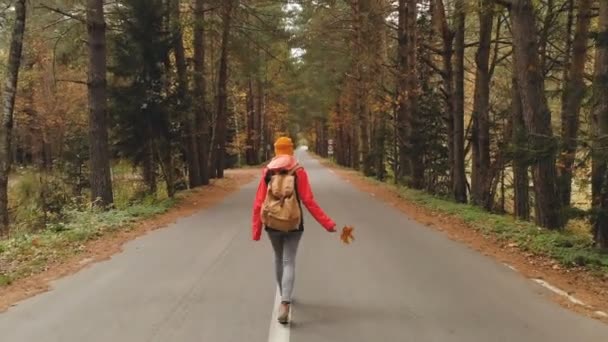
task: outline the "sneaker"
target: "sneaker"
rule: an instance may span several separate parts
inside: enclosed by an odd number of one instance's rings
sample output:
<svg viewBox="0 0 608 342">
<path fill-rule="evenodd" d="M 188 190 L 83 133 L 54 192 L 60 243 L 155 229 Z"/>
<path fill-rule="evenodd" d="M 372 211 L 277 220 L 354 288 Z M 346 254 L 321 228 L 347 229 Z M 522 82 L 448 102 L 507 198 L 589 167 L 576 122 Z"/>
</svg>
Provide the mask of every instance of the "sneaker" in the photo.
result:
<svg viewBox="0 0 608 342">
<path fill-rule="evenodd" d="M 281 324 L 288 324 L 289 322 L 290 303 L 281 303 L 280 308 L 279 306 L 278 321 Z"/>
</svg>

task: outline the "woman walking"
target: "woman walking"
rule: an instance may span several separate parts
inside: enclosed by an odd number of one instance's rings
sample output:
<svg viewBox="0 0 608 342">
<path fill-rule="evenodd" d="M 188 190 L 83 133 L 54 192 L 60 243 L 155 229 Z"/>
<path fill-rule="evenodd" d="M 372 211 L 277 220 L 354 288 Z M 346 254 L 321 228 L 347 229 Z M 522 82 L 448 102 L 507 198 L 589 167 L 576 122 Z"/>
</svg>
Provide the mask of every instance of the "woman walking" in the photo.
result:
<svg viewBox="0 0 608 342">
<path fill-rule="evenodd" d="M 282 324 L 288 324 L 295 277 L 295 261 L 298 247 L 304 228 L 301 203 L 305 206 L 316 220 L 329 232 L 335 232 L 335 222 L 327 216 L 315 201 L 309 182 L 307 174 L 303 167 L 299 165 L 294 155 L 294 146 L 290 138 L 281 137 L 274 144 L 275 156 L 264 170 L 256 195 L 253 206 L 253 240 L 260 241 L 263 226 L 270 239 L 275 255 L 276 278 L 280 292 L 281 300 L 278 316 L 278 321 Z"/>
</svg>

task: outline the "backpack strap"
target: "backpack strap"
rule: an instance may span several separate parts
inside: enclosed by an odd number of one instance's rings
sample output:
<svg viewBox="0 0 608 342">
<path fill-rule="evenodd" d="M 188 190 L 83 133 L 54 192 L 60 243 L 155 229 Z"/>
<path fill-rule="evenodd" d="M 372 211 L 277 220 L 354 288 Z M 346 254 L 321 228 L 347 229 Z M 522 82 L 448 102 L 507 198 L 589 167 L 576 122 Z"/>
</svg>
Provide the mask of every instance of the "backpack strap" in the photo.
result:
<svg viewBox="0 0 608 342">
<path fill-rule="evenodd" d="M 299 170 L 304 168 L 299 164 L 297 164 L 290 170 L 289 170 L 288 174 L 291 175 L 295 175 L 295 173 Z"/>
<path fill-rule="evenodd" d="M 267 170 L 264 176 L 264 180 L 267 186 L 270 183 L 271 179 L 274 174 L 274 171 L 270 170 L 272 169 L 267 169 Z"/>
<path fill-rule="evenodd" d="M 286 171 L 282 170 L 281 171 L 268 169 L 265 175 L 264 180 L 267 185 L 269 184 L 273 176 L 277 174 L 280 174 Z M 301 169 L 303 169 L 303 168 L 300 164 L 296 164 L 294 167 L 287 171 L 287 175 L 295 176 L 296 172 Z"/>
</svg>

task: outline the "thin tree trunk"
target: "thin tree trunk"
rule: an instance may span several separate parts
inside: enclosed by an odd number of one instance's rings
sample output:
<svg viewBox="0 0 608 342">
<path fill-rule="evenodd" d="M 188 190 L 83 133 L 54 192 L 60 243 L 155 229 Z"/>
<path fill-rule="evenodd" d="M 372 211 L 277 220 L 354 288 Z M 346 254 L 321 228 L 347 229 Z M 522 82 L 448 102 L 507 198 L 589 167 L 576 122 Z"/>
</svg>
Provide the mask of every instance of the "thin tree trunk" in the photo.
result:
<svg viewBox="0 0 608 342">
<path fill-rule="evenodd" d="M 344 119 L 342 109 L 342 99 L 338 99 L 336 106 L 336 115 L 337 137 L 336 150 L 335 152 L 337 161 L 339 165 L 343 166 L 347 166 L 347 141 L 345 132 L 344 127 Z"/>
<path fill-rule="evenodd" d="M 514 0 L 510 10 L 511 14 L 514 50 L 517 56 L 515 66 L 517 77 L 517 82 L 521 96 L 524 119 L 528 136 L 529 147 L 534 161 L 532 167 L 534 184 L 536 211 L 535 217 L 537 225 L 551 229 L 560 229 L 563 225 L 561 205 L 558 194 L 555 159 L 556 146 L 551 127 L 551 113 L 548 107 L 544 89 L 544 79 L 538 55 L 538 44 L 536 30 L 536 20 L 531 0 Z"/>
<path fill-rule="evenodd" d="M 155 168 L 154 148 L 151 141 L 146 143 L 145 148 L 144 154 L 142 162 L 142 170 L 143 180 L 149 194 L 155 195 L 157 191 L 156 171 Z"/>
<path fill-rule="evenodd" d="M 210 122 L 206 102 L 205 58 L 205 33 L 204 29 L 205 19 L 205 0 L 195 0 L 194 7 L 194 40 L 193 44 L 194 50 L 194 102 L 195 106 L 194 113 L 194 122 L 196 129 L 196 136 L 198 156 L 200 180 L 201 185 L 205 185 L 209 184 L 209 160 L 210 150 L 209 146 L 210 140 Z"/>
<path fill-rule="evenodd" d="M 262 81 L 259 77 L 256 81 L 256 102 L 254 130 L 254 142 L 255 160 L 256 164 L 260 164 L 260 156 L 262 148 L 263 138 L 262 130 L 264 117 L 264 100 L 263 102 L 264 94 L 264 86 Z"/>
<path fill-rule="evenodd" d="M 600 1 L 599 6 L 599 30 L 596 47 L 593 103 L 593 109 L 592 113 L 594 128 L 592 175 L 592 204 L 595 215 L 593 225 L 594 239 L 599 248 L 608 248 L 608 95 L 608 50 L 608 2 L 604 1 Z"/>
<path fill-rule="evenodd" d="M 548 68 L 547 64 L 548 54 L 549 35 L 550 31 L 554 18 L 554 0 L 547 0 L 546 5 L 547 10 L 542 24 L 542 29 L 540 33 L 539 44 L 540 49 L 539 53 L 540 59 L 540 69 L 542 72 L 542 76 L 546 75 Z"/>
<path fill-rule="evenodd" d="M 491 165 L 490 154 L 490 124 L 489 111 L 490 87 L 491 77 L 489 67 L 491 45 L 492 43 L 492 33 L 494 14 L 494 3 L 490 0 L 483 0 L 480 5 L 481 6 L 479 14 L 480 28 L 479 46 L 476 57 L 476 71 L 474 100 L 474 104 L 472 116 L 473 120 L 472 143 L 472 155 L 471 196 L 472 202 L 477 205 L 482 205 L 488 210 L 492 209 L 491 191 L 492 181 L 490 178 L 490 169 Z"/>
<path fill-rule="evenodd" d="M 263 141 L 264 157 L 264 161 L 270 160 L 272 153 L 272 149 L 273 137 L 270 126 L 270 121 L 265 115 L 262 125 Z M 267 96 L 265 93 L 261 96 L 263 112 L 265 112 L 266 105 L 267 101 Z"/>
<path fill-rule="evenodd" d="M 350 155 L 350 167 L 358 171 L 360 167 L 359 132 L 359 121 L 357 115 L 352 115 L 351 121 L 350 144 L 349 143 L 350 151 L 349 149 Z M 355 111 L 351 111 L 351 113 L 355 113 Z"/>
<path fill-rule="evenodd" d="M 103 9 L 103 0 L 87 0 L 87 22 L 89 57 L 88 88 L 89 114 L 89 137 L 91 198 L 99 205 L 105 207 L 113 203 L 112 183 L 110 168 L 110 160 L 108 144 L 107 110 L 106 53 L 106 26 Z"/>
<path fill-rule="evenodd" d="M 14 3 L 15 11 L 15 16 L 5 78 L 5 83 L 2 95 L 2 124 L 0 127 L 0 236 L 8 235 L 9 231 L 8 190 L 8 180 L 11 167 L 12 156 L 11 155 L 11 142 L 13 123 L 13 115 L 18 82 L 26 20 L 26 0 L 18 0 Z"/>
<path fill-rule="evenodd" d="M 230 33 L 233 7 L 235 0 L 228 0 L 223 6 L 223 23 L 220 61 L 218 79 L 217 110 L 216 124 L 212 148 L 212 176 L 219 178 L 224 178 L 225 158 L 227 127 L 227 106 L 228 58 L 228 48 Z"/>
<path fill-rule="evenodd" d="M 561 126 L 563 143 L 557 168 L 560 191 L 560 196 L 562 205 L 569 206 L 571 201 L 573 168 L 576 154 L 578 133 L 580 120 L 579 117 L 581 105 L 585 92 L 584 74 L 587 55 L 587 47 L 589 32 L 589 28 L 591 17 L 591 0 L 579 0 L 577 20 L 574 38 L 572 46 L 572 61 L 568 72 L 562 98 L 562 124 Z M 565 52 L 569 54 L 570 50 Z"/>
<path fill-rule="evenodd" d="M 171 145 L 169 141 L 164 142 L 162 148 L 158 143 L 158 139 L 153 139 L 154 147 L 161 168 L 161 171 L 165 180 L 168 197 L 173 198 L 176 192 L 175 187 L 175 180 L 174 163 L 170 147 Z"/>
<path fill-rule="evenodd" d="M 253 81 L 250 76 L 250 78 L 248 81 L 248 85 L 246 99 L 247 118 L 246 135 L 246 148 L 245 146 L 246 161 L 248 165 L 253 165 L 257 164 L 254 137 L 256 119 L 255 106 L 255 96 L 253 90 Z"/>
</svg>

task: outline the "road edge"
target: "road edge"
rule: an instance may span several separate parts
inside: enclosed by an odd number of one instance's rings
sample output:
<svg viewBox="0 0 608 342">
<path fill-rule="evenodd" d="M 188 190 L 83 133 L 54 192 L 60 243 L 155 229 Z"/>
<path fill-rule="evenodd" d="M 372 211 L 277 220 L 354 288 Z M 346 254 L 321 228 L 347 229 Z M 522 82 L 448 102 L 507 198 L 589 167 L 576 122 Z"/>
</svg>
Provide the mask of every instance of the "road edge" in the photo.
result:
<svg viewBox="0 0 608 342">
<path fill-rule="evenodd" d="M 379 184 L 363 176 L 360 172 L 335 165 L 326 159 L 310 153 L 311 156 L 342 179 L 347 181 L 360 190 L 381 201 L 394 207 L 407 215 L 422 225 L 441 232 L 452 240 L 462 243 L 483 255 L 492 258 L 501 263 L 512 271 L 521 275 L 545 289 L 551 294 L 550 298 L 565 308 L 602 322 L 608 324 L 608 291 L 602 294 L 596 293 L 587 289 L 584 285 L 592 279 L 598 279 L 587 271 L 577 270 L 566 270 L 562 272 L 547 267 L 543 267 L 541 262 L 537 265 L 530 264 L 527 258 L 512 249 L 504 249 L 494 237 L 483 234 L 459 218 L 434 212 L 430 209 L 409 201 L 398 194 L 397 189 L 389 184 Z"/>
<path fill-rule="evenodd" d="M 158 229 L 166 228 L 180 219 L 193 215 L 221 202 L 228 196 L 236 192 L 246 185 L 252 182 L 259 174 L 258 168 L 244 168 L 246 169 L 227 170 L 226 177 L 227 181 L 223 183 L 217 183 L 195 189 L 186 195 L 173 207 L 166 212 L 138 222 L 130 228 L 106 234 L 94 240 L 89 241 L 83 244 L 82 252 L 59 262 L 49 264 L 45 271 L 19 279 L 7 286 L 0 288 L 0 313 L 4 313 L 22 301 L 52 289 L 51 282 L 76 273 L 99 262 L 110 259 L 115 255 L 121 253 L 125 244 Z"/>
</svg>

